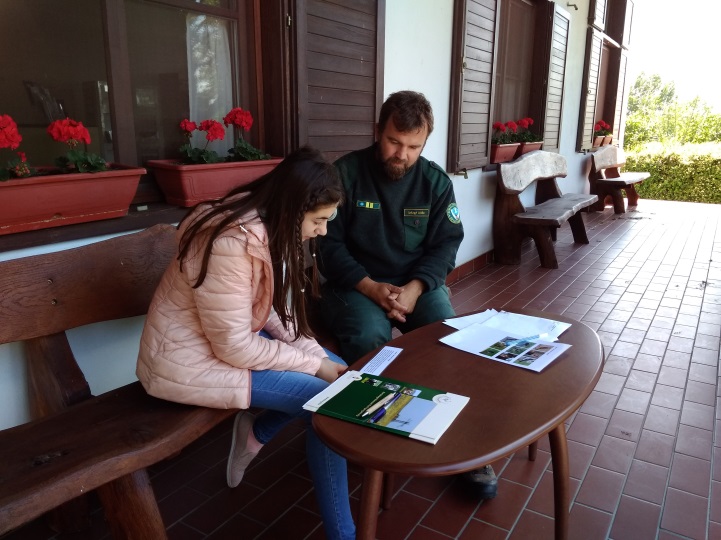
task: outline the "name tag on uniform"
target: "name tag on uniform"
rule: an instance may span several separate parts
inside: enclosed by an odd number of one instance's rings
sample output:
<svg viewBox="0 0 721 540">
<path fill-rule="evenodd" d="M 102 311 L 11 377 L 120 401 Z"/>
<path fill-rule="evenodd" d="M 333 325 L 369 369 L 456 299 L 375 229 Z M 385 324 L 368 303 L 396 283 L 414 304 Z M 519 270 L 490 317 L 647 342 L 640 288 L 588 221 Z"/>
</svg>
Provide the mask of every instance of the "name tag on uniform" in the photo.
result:
<svg viewBox="0 0 721 540">
<path fill-rule="evenodd" d="M 412 217 L 429 218 L 429 209 L 423 208 L 405 208 L 404 211 L 404 217 Z"/>
<path fill-rule="evenodd" d="M 356 200 L 356 207 L 361 208 L 372 209 L 376 210 L 381 208 L 381 206 L 379 202 L 367 201 L 362 201 L 358 200 L 357 202 Z"/>
</svg>

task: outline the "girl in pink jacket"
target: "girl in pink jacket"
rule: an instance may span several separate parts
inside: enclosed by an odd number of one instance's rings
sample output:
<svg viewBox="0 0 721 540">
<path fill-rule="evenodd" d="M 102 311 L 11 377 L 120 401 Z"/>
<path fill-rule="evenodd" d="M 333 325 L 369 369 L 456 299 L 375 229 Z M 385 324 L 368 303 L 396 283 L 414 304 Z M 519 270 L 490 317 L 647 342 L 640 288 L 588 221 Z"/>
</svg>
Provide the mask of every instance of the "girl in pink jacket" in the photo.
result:
<svg viewBox="0 0 721 540">
<path fill-rule="evenodd" d="M 304 302 L 305 287 L 318 294 L 317 273 L 313 256 L 313 279 L 306 278 L 303 243 L 308 239 L 314 253 L 314 237 L 325 234 L 328 220 L 333 219 L 344 194 L 336 169 L 315 150 L 305 147 L 290 154 L 273 171 L 253 182 L 235 189 L 222 199 L 194 207 L 178 226 L 178 259 L 169 265 L 155 293 L 143 331 L 136 373 L 149 395 L 177 402 L 219 408 L 264 408 L 257 417 L 245 411 L 237 413 L 227 471 L 228 486 L 237 487 L 254 456 L 289 422 L 300 417 L 307 422 L 307 459 L 328 539 L 354 539 L 355 529 L 349 507 L 346 462 L 318 439 L 310 424 L 311 415 L 301 406 L 337 378 L 347 365 L 312 339 Z"/>
</svg>

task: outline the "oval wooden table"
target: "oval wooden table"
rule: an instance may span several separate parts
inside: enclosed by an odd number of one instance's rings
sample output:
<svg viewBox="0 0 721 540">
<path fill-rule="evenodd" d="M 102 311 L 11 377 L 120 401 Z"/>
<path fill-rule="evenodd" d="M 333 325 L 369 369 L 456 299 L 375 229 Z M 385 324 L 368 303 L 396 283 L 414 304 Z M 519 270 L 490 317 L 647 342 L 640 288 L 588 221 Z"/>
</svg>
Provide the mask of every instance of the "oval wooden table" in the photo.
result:
<svg viewBox="0 0 721 540">
<path fill-rule="evenodd" d="M 601 374 L 604 360 L 602 344 L 596 332 L 581 322 L 563 316 L 532 310 L 519 310 L 515 312 L 572 323 L 571 327 L 560 336 L 559 341 L 573 346 L 539 373 L 476 356 L 443 344 L 438 339 L 456 330 L 440 321 L 394 339 L 387 345 L 402 348 L 403 352 L 383 371 L 383 376 L 468 396 L 470 401 L 435 445 L 409 439 L 319 414 L 313 415 L 313 425 L 319 436 L 328 446 L 351 462 L 364 468 L 357 532 L 358 540 L 372 540 L 375 536 L 384 472 L 420 477 L 454 475 L 482 467 L 523 449 L 548 433 L 550 441 L 554 480 L 555 537 L 562 540 L 567 537 L 570 495 L 569 489 L 568 452 L 564 421 L 578 409 L 592 391 Z M 350 367 L 360 371 L 375 351 L 357 361 Z"/>
</svg>

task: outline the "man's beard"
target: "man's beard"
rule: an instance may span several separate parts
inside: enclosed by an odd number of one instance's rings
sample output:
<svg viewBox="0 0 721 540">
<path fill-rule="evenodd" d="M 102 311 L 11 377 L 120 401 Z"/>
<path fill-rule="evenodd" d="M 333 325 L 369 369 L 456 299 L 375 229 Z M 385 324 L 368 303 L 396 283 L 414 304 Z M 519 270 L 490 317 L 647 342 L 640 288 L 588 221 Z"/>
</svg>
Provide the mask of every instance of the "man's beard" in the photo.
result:
<svg viewBox="0 0 721 540">
<path fill-rule="evenodd" d="M 384 170 L 388 178 L 392 181 L 397 181 L 404 177 L 410 169 L 406 161 L 391 157 L 382 162 Z"/>
</svg>

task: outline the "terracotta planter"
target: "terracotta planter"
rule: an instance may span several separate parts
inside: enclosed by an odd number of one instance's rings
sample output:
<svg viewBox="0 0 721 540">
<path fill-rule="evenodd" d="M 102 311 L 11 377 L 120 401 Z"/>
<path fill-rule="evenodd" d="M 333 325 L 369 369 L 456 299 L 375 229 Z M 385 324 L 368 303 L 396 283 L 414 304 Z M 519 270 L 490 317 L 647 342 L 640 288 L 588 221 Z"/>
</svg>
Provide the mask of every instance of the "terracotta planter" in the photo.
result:
<svg viewBox="0 0 721 540">
<path fill-rule="evenodd" d="M 157 182 L 163 192 L 168 203 L 186 207 L 191 207 L 200 202 L 223 197 L 234 188 L 248 183 L 271 171 L 281 161 L 281 157 L 268 160 L 237 162 L 230 162 L 200 165 L 183 165 L 174 160 L 149 160 L 146 165 L 154 174 Z"/>
<path fill-rule="evenodd" d="M 147 171 L 143 168 L 111 164 L 113 170 L 94 173 L 54 174 L 4 181 L 0 181 L 0 235 L 125 216 L 135 195 L 140 178 Z"/>
<path fill-rule="evenodd" d="M 507 144 L 492 144 L 491 146 L 490 163 L 501 163 L 510 161 L 514 159 L 520 143 L 511 143 Z"/>
<path fill-rule="evenodd" d="M 611 135 L 606 135 L 608 136 L 604 136 L 601 146 L 604 146 L 612 144 L 613 138 L 613 136 Z"/>
<path fill-rule="evenodd" d="M 594 148 L 599 147 L 603 144 L 604 136 L 595 136 L 593 139 L 592 147 Z"/>
<path fill-rule="evenodd" d="M 524 142 L 520 143 L 515 155 L 514 159 L 516 159 L 522 155 L 532 151 L 541 149 L 543 145 L 543 141 L 538 141 L 536 142 Z"/>
</svg>

